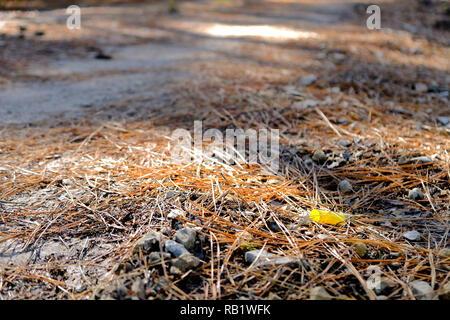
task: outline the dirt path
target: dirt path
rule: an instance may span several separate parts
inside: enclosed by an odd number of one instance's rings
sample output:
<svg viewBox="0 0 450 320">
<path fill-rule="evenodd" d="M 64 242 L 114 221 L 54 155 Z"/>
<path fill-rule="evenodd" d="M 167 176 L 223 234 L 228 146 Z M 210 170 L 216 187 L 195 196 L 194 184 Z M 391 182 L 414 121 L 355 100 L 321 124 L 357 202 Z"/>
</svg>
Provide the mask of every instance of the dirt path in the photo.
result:
<svg viewBox="0 0 450 320">
<path fill-rule="evenodd" d="M 299 5 L 292 12 L 280 11 L 270 12 L 254 10 L 247 14 L 228 13 L 223 20 L 230 29 L 222 29 L 210 15 L 200 14 L 201 8 L 186 6 L 183 10 L 181 16 L 170 17 L 163 15 L 150 22 L 153 26 L 147 26 L 150 18 L 145 19 L 147 11 L 152 17 L 162 9 L 157 6 L 148 6 L 109 8 L 102 7 L 83 10 L 83 30 L 78 33 L 62 30 L 66 15 L 62 10 L 41 12 L 34 16 L 18 14 L 5 20 L 6 27 L 10 29 L 17 25 L 24 25 L 33 30 L 37 28 L 48 30 L 42 41 L 78 41 L 80 36 L 83 42 L 92 43 L 112 56 L 113 60 L 96 60 L 90 56 L 82 58 L 70 55 L 70 50 L 64 55 L 57 55 L 46 60 L 43 65 L 42 61 L 32 62 L 6 85 L 0 93 L 0 124 L 26 123 L 67 119 L 86 115 L 86 108 L 92 113 L 92 107 L 105 107 L 142 99 L 157 99 L 167 93 L 163 89 L 170 84 L 181 83 L 200 76 L 198 70 L 189 70 L 189 64 L 214 60 L 233 53 L 237 46 L 226 38 L 233 35 L 232 22 L 236 24 L 240 23 L 275 26 L 272 31 L 278 31 L 277 37 L 290 34 L 299 30 L 294 28 L 283 30 L 276 29 L 294 24 L 297 28 L 315 29 L 341 23 L 353 17 L 353 4 L 337 4 L 324 1 L 314 4 Z M 180 21 L 183 36 L 177 35 L 177 30 L 172 27 Z M 257 38 L 264 39 L 266 35 L 261 31 L 256 30 Z M 245 35 L 239 37 L 244 41 L 249 38 Z M 166 37 L 169 41 L 157 41 Z M 20 81 L 31 77 L 34 80 Z M 129 105 L 128 112 L 134 107 Z M 99 34 L 106 38 L 100 39 Z M 135 39 L 130 41 L 128 37 Z"/>
</svg>

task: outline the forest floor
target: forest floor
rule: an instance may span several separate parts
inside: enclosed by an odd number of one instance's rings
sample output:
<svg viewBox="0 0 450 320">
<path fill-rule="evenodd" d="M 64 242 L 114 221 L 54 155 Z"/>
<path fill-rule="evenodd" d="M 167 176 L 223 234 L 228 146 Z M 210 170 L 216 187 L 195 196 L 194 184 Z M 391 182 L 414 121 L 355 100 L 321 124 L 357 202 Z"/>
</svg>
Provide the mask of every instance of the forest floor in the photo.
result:
<svg viewBox="0 0 450 320">
<path fill-rule="evenodd" d="M 82 7 L 81 30 L 67 30 L 65 9 L 41 11 L 0 11 L 0 299 L 424 299 L 449 299 L 450 128 L 449 87 L 450 53 L 449 10 L 444 1 L 376 1 L 381 7 L 382 30 L 368 30 L 366 8 L 372 1 L 293 0 L 279 1 L 182 1 L 177 14 L 168 14 L 164 3 Z M 203 162 L 176 164 L 171 157 L 171 133 L 180 128 L 193 132 L 195 120 L 202 120 L 203 129 L 279 129 L 279 171 L 271 171 L 262 164 Z M 344 212 L 348 218 L 343 225 L 324 225 L 308 219 L 312 208 Z M 179 257 L 171 238 L 185 244 L 191 252 Z M 337 186 L 346 180 L 349 190 Z M 379 286 L 371 288 L 373 278 Z"/>
</svg>

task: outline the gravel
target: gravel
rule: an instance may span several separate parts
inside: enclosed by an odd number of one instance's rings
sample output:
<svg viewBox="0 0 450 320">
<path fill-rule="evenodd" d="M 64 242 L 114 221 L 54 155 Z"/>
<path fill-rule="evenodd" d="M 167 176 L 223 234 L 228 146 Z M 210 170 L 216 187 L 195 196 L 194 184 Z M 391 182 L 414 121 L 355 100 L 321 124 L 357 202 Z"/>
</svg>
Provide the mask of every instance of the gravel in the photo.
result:
<svg viewBox="0 0 450 320">
<path fill-rule="evenodd" d="M 196 237 L 196 231 L 190 228 L 185 228 L 178 230 L 175 234 L 175 240 L 179 243 L 183 245 L 187 250 L 191 251 L 194 249 Z"/>
<path fill-rule="evenodd" d="M 315 150 L 313 155 L 312 158 L 315 162 L 322 163 L 326 161 L 327 160 L 327 156 L 326 155 L 323 151 L 319 150 Z"/>
<path fill-rule="evenodd" d="M 421 239 L 421 235 L 418 231 L 414 230 L 410 231 L 409 231 L 403 234 L 403 236 L 407 239 L 411 241 L 416 241 Z"/>
<path fill-rule="evenodd" d="M 415 163 L 422 164 L 434 162 L 433 161 L 431 158 L 424 156 L 421 157 L 417 157 L 411 158 L 410 162 Z"/>
<path fill-rule="evenodd" d="M 317 77 L 313 74 L 308 74 L 300 79 L 300 84 L 304 86 L 308 86 L 316 82 L 317 81 Z"/>
<path fill-rule="evenodd" d="M 364 243 L 358 242 L 353 245 L 353 248 L 358 255 L 362 258 L 366 256 L 368 251 L 368 250 L 367 246 Z"/>
<path fill-rule="evenodd" d="M 395 287 L 395 283 L 392 281 L 386 278 L 382 278 L 379 283 L 375 286 L 374 290 L 377 295 L 384 293 L 391 288 Z"/>
<path fill-rule="evenodd" d="M 200 260 L 196 257 L 191 254 L 184 254 L 179 257 L 179 258 L 172 261 L 172 266 L 176 267 L 178 269 L 182 272 L 185 272 L 191 269 L 198 267 L 200 264 Z"/>
<path fill-rule="evenodd" d="M 189 255 L 190 253 L 183 245 L 175 241 L 171 240 L 167 240 L 165 244 L 165 246 L 168 252 L 169 252 L 176 257 L 180 257 L 181 255 L 185 254 Z"/>
<path fill-rule="evenodd" d="M 339 146 L 347 148 L 347 146 L 348 148 L 351 144 L 352 143 L 346 140 L 340 140 L 338 143 Z"/>
<path fill-rule="evenodd" d="M 446 117 L 442 116 L 443 117 L 438 117 L 437 120 L 438 123 L 444 126 L 445 126 L 450 123 L 450 117 Z"/>
<path fill-rule="evenodd" d="M 254 265 L 259 267 L 276 266 L 284 265 L 293 263 L 300 264 L 301 260 L 295 258 L 283 256 L 278 256 L 267 252 L 267 251 L 260 249 L 254 249 L 256 250 L 249 251 L 245 253 L 245 261 L 250 264 L 254 262 Z"/>
<path fill-rule="evenodd" d="M 433 290 L 431 286 L 426 282 L 421 280 L 417 280 L 415 281 L 414 281 L 409 284 L 416 299 L 421 300 L 432 300 L 433 298 L 433 293 L 432 295 Z"/>
<path fill-rule="evenodd" d="M 338 184 L 338 191 L 341 193 L 349 193 L 353 191 L 352 184 L 346 179 L 342 181 Z"/>
<path fill-rule="evenodd" d="M 162 235 L 156 232 L 150 232 L 146 234 L 143 237 L 137 241 L 132 252 L 137 253 L 140 251 L 145 252 L 143 253 L 148 253 L 152 251 L 159 251 L 159 246 L 160 242 L 162 239 Z"/>
<path fill-rule="evenodd" d="M 171 210 L 167 217 L 169 219 L 175 219 L 179 217 L 183 217 L 185 214 L 182 210 L 178 209 L 175 209 Z"/>
<path fill-rule="evenodd" d="M 164 260 L 168 260 L 172 257 L 171 256 L 169 253 L 163 252 L 151 252 L 148 258 L 148 262 L 151 264 L 155 264 L 161 262 L 163 259 L 164 257 Z"/>
<path fill-rule="evenodd" d="M 428 91 L 428 86 L 425 84 L 420 82 L 415 84 L 415 91 L 419 92 L 420 93 L 424 93 Z"/>
<path fill-rule="evenodd" d="M 424 195 L 422 191 L 418 188 L 413 188 L 415 189 L 410 190 L 408 194 L 408 198 L 415 201 L 418 200 L 422 200 L 424 199 Z"/>
</svg>

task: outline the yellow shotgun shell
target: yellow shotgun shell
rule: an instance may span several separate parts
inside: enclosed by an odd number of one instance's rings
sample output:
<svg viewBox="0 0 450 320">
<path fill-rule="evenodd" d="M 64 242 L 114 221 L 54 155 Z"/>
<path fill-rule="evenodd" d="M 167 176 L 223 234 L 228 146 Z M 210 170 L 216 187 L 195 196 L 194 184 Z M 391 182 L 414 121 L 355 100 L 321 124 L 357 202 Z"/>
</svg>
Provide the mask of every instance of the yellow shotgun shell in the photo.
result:
<svg viewBox="0 0 450 320">
<path fill-rule="evenodd" d="M 329 211 L 321 210 L 313 209 L 315 210 L 311 210 L 310 215 L 311 220 L 312 220 L 318 223 L 322 224 L 339 225 L 345 223 L 346 218 L 344 214 L 342 213 L 338 213 Z"/>
</svg>

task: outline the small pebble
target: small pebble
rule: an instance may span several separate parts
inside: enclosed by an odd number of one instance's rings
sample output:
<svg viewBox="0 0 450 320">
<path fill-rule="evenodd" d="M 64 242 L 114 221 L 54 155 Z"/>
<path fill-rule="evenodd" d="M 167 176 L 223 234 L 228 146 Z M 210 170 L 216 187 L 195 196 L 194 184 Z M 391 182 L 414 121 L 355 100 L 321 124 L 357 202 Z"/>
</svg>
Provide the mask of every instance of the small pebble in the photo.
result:
<svg viewBox="0 0 450 320">
<path fill-rule="evenodd" d="M 161 233 L 167 236 L 169 236 L 171 232 L 171 228 L 167 227 L 165 227 L 161 229 Z"/>
<path fill-rule="evenodd" d="M 323 287 L 319 286 L 312 288 L 310 292 L 310 300 L 332 300 L 333 298 Z"/>
<path fill-rule="evenodd" d="M 183 254 L 177 259 L 173 261 L 172 262 L 172 266 L 176 267 L 178 269 L 182 272 L 185 272 L 191 269 L 195 268 L 200 265 L 200 260 L 196 257 L 191 254 Z"/>
<path fill-rule="evenodd" d="M 178 230 L 175 234 L 175 240 L 179 243 L 183 245 L 184 247 L 190 251 L 194 249 L 196 237 L 196 231 L 190 228 L 185 228 Z"/>
<path fill-rule="evenodd" d="M 169 253 L 163 252 L 151 252 L 148 257 L 148 262 L 151 264 L 156 264 L 160 262 L 164 259 L 166 261 L 170 259 L 171 257 Z"/>
<path fill-rule="evenodd" d="M 439 117 L 436 119 L 438 123 L 444 126 L 445 126 L 450 123 L 450 117 L 446 116 L 448 117 L 441 116 L 443 117 Z"/>
<path fill-rule="evenodd" d="M 346 179 L 342 181 L 338 184 L 338 191 L 341 193 L 348 193 L 352 191 L 353 191 L 353 189 L 351 183 Z"/>
<path fill-rule="evenodd" d="M 168 215 L 167 218 L 170 219 L 175 219 L 179 217 L 183 217 L 185 214 L 182 210 L 178 209 L 172 209 Z"/>
<path fill-rule="evenodd" d="M 386 278 L 382 278 L 376 285 L 374 289 L 375 293 L 378 294 L 384 293 L 390 288 L 394 287 L 395 285 L 396 284 L 392 281 Z"/>
<path fill-rule="evenodd" d="M 403 234 L 404 237 L 409 240 L 412 241 L 420 240 L 421 236 L 421 234 L 415 230 L 411 230 L 413 231 L 409 231 Z"/>
<path fill-rule="evenodd" d="M 353 245 L 353 248 L 358 255 L 362 258 L 366 256 L 368 250 L 367 246 L 364 243 L 358 242 Z"/>
<path fill-rule="evenodd" d="M 300 84 L 304 86 L 308 86 L 316 82 L 317 78 L 314 74 L 308 74 L 300 79 Z"/>
<path fill-rule="evenodd" d="M 408 198 L 415 201 L 418 200 L 422 200 L 424 199 L 424 195 L 422 191 L 418 188 L 413 188 L 415 189 L 410 190 L 408 194 Z"/>
<path fill-rule="evenodd" d="M 421 300 L 431 300 L 433 299 L 432 288 L 427 282 L 420 280 L 415 280 L 409 284 L 416 299 Z"/>
<path fill-rule="evenodd" d="M 319 150 L 315 150 L 313 155 L 312 158 L 315 162 L 322 163 L 326 161 L 327 160 L 327 156 L 326 155 L 323 151 Z"/>
<path fill-rule="evenodd" d="M 162 235 L 156 232 L 151 231 L 146 234 L 140 239 L 137 241 L 133 249 L 133 253 L 137 253 L 140 251 L 147 253 L 153 251 L 159 251 L 159 244 L 162 238 Z"/>
<path fill-rule="evenodd" d="M 424 93 L 428 91 L 428 86 L 425 84 L 420 82 L 415 84 L 415 91 L 419 92 L 420 93 Z"/>
<path fill-rule="evenodd" d="M 348 148 L 351 144 L 352 143 L 346 140 L 340 140 L 338 143 L 339 146 L 347 148 L 347 146 Z"/>
<path fill-rule="evenodd" d="M 171 266 L 169 270 L 169 273 L 172 275 L 178 275 L 182 273 L 182 271 L 178 268 L 174 266 Z"/>
<path fill-rule="evenodd" d="M 411 160 L 410 161 L 414 163 L 424 164 L 425 163 L 430 163 L 434 161 L 431 158 L 424 156 L 421 157 L 417 157 L 411 158 Z"/>
<path fill-rule="evenodd" d="M 264 250 L 258 249 L 254 249 L 256 250 L 249 251 L 245 253 L 245 261 L 248 263 L 253 263 L 258 257 L 259 259 L 266 258 L 274 256 L 273 255 Z"/>
<path fill-rule="evenodd" d="M 184 254 L 190 254 L 190 252 L 181 244 L 172 240 L 167 240 L 165 244 L 167 251 L 174 255 L 176 257 L 178 257 Z"/>
</svg>

